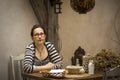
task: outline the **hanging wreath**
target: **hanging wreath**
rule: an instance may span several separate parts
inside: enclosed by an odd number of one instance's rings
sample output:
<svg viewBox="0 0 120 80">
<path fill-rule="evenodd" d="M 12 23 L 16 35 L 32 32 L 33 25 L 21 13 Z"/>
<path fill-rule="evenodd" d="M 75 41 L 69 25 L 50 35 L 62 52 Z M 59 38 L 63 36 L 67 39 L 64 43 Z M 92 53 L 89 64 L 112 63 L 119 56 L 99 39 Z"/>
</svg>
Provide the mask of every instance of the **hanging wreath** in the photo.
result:
<svg viewBox="0 0 120 80">
<path fill-rule="evenodd" d="M 95 0 L 70 0 L 70 4 L 73 10 L 76 10 L 74 11 L 84 14 L 82 13 L 86 13 L 93 9 L 93 8 L 95 5 Z"/>
</svg>

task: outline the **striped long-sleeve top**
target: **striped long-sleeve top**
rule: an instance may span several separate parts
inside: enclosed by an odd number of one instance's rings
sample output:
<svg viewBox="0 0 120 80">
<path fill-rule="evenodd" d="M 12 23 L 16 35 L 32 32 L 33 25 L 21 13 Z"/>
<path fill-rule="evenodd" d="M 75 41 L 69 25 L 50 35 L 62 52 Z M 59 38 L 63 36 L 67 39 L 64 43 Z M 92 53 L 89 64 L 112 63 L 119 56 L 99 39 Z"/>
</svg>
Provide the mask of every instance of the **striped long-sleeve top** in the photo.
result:
<svg viewBox="0 0 120 80">
<path fill-rule="evenodd" d="M 40 66 L 47 64 L 49 62 L 51 62 L 55 64 L 54 69 L 61 69 L 62 67 L 62 60 L 60 56 L 59 55 L 59 54 L 55 48 L 54 45 L 49 42 L 45 42 L 45 46 L 48 52 L 48 56 L 45 60 L 39 61 L 39 59 L 37 59 L 36 55 L 35 57 L 35 47 L 34 43 L 29 44 L 26 48 L 25 52 L 24 65 L 23 66 L 24 72 L 29 72 L 27 73 L 33 72 L 35 67 L 34 68 L 35 65 Z"/>
</svg>

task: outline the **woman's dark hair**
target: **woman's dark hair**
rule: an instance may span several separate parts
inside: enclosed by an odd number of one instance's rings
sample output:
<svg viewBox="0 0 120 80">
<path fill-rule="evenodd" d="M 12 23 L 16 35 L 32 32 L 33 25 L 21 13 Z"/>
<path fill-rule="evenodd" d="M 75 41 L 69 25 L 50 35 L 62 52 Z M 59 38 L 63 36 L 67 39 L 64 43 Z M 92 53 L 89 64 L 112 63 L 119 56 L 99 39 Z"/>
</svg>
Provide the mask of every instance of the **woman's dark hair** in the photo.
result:
<svg viewBox="0 0 120 80">
<path fill-rule="evenodd" d="M 39 25 L 40 24 L 37 24 L 33 25 L 33 26 L 31 30 L 31 37 L 33 37 L 33 35 L 34 29 L 38 28 L 42 28 L 45 34 L 46 34 L 46 32 L 45 28 Z"/>
</svg>

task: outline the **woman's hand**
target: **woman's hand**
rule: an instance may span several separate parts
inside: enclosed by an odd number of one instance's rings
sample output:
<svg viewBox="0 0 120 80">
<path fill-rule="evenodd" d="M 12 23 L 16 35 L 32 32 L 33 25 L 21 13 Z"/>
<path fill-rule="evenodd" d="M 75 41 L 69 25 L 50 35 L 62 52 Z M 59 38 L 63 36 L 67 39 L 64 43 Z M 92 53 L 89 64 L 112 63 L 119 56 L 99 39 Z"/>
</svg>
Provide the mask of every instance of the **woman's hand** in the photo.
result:
<svg viewBox="0 0 120 80">
<path fill-rule="evenodd" d="M 56 65 L 50 62 L 44 66 L 46 66 L 46 68 L 51 69 Z"/>
<path fill-rule="evenodd" d="M 49 63 L 43 66 L 35 66 L 35 72 L 39 71 L 40 73 L 44 72 L 48 72 L 56 65 L 50 62 Z"/>
</svg>

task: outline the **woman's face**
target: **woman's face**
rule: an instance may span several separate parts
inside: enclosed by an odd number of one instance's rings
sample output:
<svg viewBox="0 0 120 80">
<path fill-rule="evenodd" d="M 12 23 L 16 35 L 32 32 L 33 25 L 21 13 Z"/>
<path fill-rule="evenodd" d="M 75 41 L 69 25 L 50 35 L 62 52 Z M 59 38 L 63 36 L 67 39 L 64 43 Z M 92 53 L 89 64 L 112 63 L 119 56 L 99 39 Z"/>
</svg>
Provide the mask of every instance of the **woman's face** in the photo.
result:
<svg viewBox="0 0 120 80">
<path fill-rule="evenodd" d="M 34 28 L 32 40 L 36 43 L 35 44 L 39 45 L 40 44 L 44 44 L 46 38 L 46 34 L 45 34 L 43 29 L 41 28 L 36 28 L 35 30 Z"/>
</svg>

